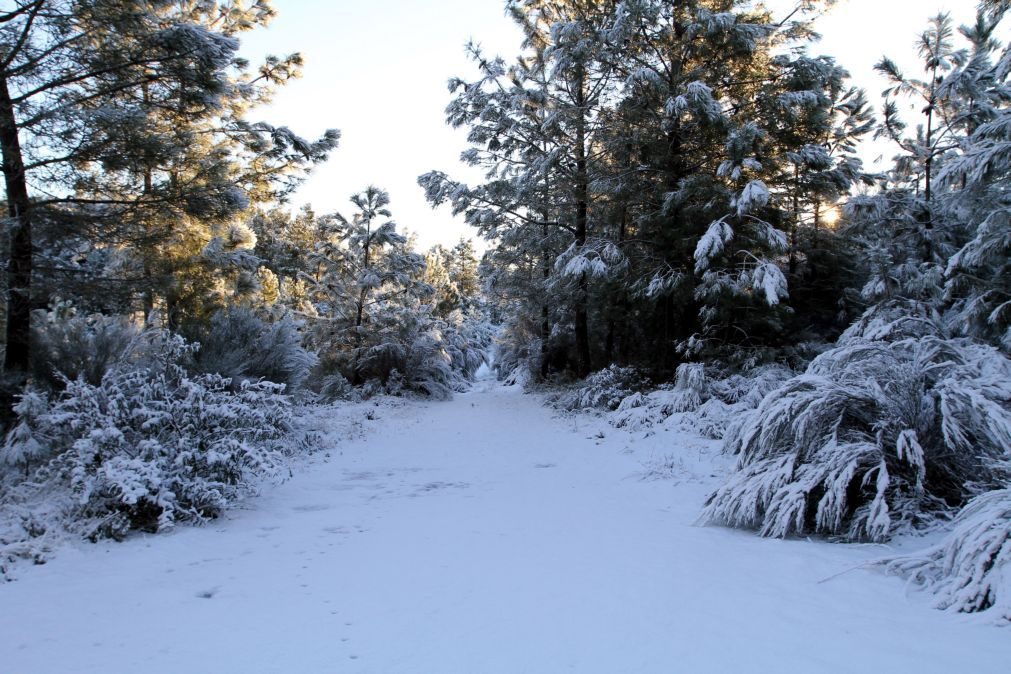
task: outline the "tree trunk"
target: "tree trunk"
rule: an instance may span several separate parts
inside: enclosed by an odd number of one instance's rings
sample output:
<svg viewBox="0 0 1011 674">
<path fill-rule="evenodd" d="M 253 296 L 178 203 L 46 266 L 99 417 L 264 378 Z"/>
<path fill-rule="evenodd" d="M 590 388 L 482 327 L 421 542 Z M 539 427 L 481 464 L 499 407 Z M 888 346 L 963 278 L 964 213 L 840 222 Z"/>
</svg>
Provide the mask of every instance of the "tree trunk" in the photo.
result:
<svg viewBox="0 0 1011 674">
<path fill-rule="evenodd" d="M 937 101 L 937 66 L 931 70 L 931 92 L 926 114 L 927 118 L 926 134 L 925 138 L 927 151 L 927 156 L 925 160 L 925 185 L 924 189 L 925 203 L 925 211 L 923 215 L 924 227 L 924 262 L 930 262 L 934 258 L 932 199 L 932 168 L 934 155 L 933 138 L 934 109 Z"/>
<path fill-rule="evenodd" d="M 576 103 L 578 110 L 576 129 L 576 196 L 575 243 L 581 248 L 587 241 L 588 219 L 589 184 L 586 149 L 585 71 L 579 66 L 576 76 L 577 99 Z M 587 276 L 584 272 L 579 278 L 575 302 L 575 322 L 576 372 L 579 377 L 585 377 L 591 370 L 591 362 L 589 340 L 588 313 L 587 309 L 589 284 Z"/>
<path fill-rule="evenodd" d="M 800 224 L 800 170 L 799 165 L 795 165 L 795 170 L 793 190 L 792 209 L 793 210 L 790 228 L 789 272 L 791 278 L 797 274 L 798 264 L 798 235 Z"/>
<path fill-rule="evenodd" d="M 541 309 L 541 344 L 540 348 L 541 354 L 541 361 L 540 374 L 542 379 L 546 379 L 550 371 L 549 341 L 551 332 L 550 317 L 550 310 L 545 296 Z M 543 285 L 542 294 L 547 292 L 547 288 L 550 278 L 550 266 L 549 251 L 547 246 L 548 232 L 548 224 L 542 224 L 542 242 L 541 261 Z M 547 223 L 550 214 L 545 210 L 542 214 L 543 222 Z"/>
<path fill-rule="evenodd" d="M 352 385 L 356 386 L 362 384 L 359 366 L 363 336 L 362 328 L 365 316 L 364 310 L 368 300 L 369 293 L 367 287 L 362 287 L 356 308 L 354 343 L 355 345 L 353 362 Z M 363 249 L 363 270 L 367 272 L 370 267 L 371 219 L 366 219 L 366 236 Z"/>
<path fill-rule="evenodd" d="M 9 218 L 10 241 L 9 245 L 6 344 L 4 368 L 8 376 L 16 378 L 18 385 L 26 380 L 31 358 L 30 345 L 30 325 L 32 261 L 31 205 L 29 197 L 16 117 L 5 74 L 0 73 L 0 142 Z"/>
</svg>

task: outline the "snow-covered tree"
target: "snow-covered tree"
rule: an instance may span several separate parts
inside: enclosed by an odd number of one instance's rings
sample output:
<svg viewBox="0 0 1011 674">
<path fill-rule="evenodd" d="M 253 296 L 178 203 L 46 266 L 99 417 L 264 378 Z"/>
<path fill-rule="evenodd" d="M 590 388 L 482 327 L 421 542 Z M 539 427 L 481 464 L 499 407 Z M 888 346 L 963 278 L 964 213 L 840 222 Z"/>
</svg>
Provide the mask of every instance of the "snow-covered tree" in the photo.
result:
<svg viewBox="0 0 1011 674">
<path fill-rule="evenodd" d="M 926 76 L 909 78 L 886 59 L 879 68 L 892 78 L 881 132 L 901 145 L 895 168 L 880 182 L 878 192 L 854 198 L 847 208 L 849 237 L 863 246 L 865 279 L 861 295 L 869 307 L 832 348 L 815 359 L 806 372 L 773 391 L 725 437 L 726 449 L 738 455 L 737 471 L 710 498 L 703 516 L 710 521 L 758 529 L 763 535 L 784 536 L 816 531 L 849 539 L 885 540 L 898 531 L 923 528 L 952 520 L 947 538 L 925 551 L 884 560 L 886 567 L 938 592 L 940 607 L 966 611 L 995 610 L 999 619 L 1007 620 L 1008 486 L 1011 482 L 1011 361 L 1007 356 L 1008 303 L 1007 168 L 1008 51 L 996 37 L 1008 3 L 986 2 L 973 25 L 962 27 L 958 38 L 947 15 L 937 16 L 918 42 Z M 911 96 L 922 106 L 923 122 L 913 135 L 906 135 L 892 96 Z"/>
<path fill-rule="evenodd" d="M 156 292 L 170 305 L 180 260 L 198 259 L 208 241 L 227 232 L 231 218 L 251 203 L 286 191 L 298 178 L 299 169 L 322 159 L 336 143 L 336 132 L 328 132 L 318 141 L 305 141 L 286 128 L 248 122 L 248 109 L 266 99 L 272 89 L 297 74 L 300 57 L 271 58 L 254 74 L 237 54 L 239 34 L 266 23 L 274 14 L 266 1 L 177 3 L 142 0 L 20 0 L 0 17 L 4 48 L 0 63 L 0 139 L 11 229 L 6 368 L 11 377 L 26 372 L 30 359 L 30 307 L 58 286 L 65 293 L 87 280 L 96 296 L 126 277 L 133 286 L 126 296 L 147 290 L 144 309 L 153 306 Z M 45 273 L 33 272 L 33 248 L 46 257 Z"/>
<path fill-rule="evenodd" d="M 309 256 L 309 262 L 315 273 L 303 272 L 303 278 L 309 285 L 318 316 L 313 332 L 314 344 L 330 367 L 337 369 L 355 385 L 375 377 L 385 380 L 393 370 L 403 366 L 412 328 L 423 297 L 431 291 L 422 279 L 425 267 L 424 257 L 408 249 L 408 238 L 399 233 L 387 207 L 390 202 L 388 192 L 372 186 L 350 198 L 357 210 L 350 219 L 337 213 L 324 217 L 320 225 L 325 236 Z"/>
</svg>

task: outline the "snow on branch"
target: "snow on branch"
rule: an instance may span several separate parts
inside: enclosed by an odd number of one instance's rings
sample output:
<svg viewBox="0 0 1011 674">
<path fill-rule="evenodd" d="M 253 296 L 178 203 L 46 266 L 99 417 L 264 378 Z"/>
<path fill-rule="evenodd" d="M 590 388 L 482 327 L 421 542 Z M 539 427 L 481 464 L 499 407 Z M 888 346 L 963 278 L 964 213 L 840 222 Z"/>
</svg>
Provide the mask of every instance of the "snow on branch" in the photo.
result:
<svg viewBox="0 0 1011 674">
<path fill-rule="evenodd" d="M 937 608 L 966 612 L 989 611 L 998 623 L 1011 623 L 1011 487 L 980 495 L 964 507 L 954 521 L 951 530 L 940 543 L 917 553 L 888 558 L 879 562 L 888 572 L 903 576 L 937 595 Z"/>
<path fill-rule="evenodd" d="M 698 242 L 694 255 L 695 263 L 695 272 L 698 274 L 708 270 L 713 260 L 723 252 L 726 244 L 730 242 L 734 236 L 733 230 L 724 217 L 712 223 L 705 234 Z"/>
<path fill-rule="evenodd" d="M 816 532 L 853 539 L 886 540 L 898 529 L 918 526 L 944 512 L 947 503 L 957 503 L 1000 484 L 1006 477 L 1011 445 L 1011 361 L 995 349 L 965 340 L 930 336 L 887 343 L 855 338 L 816 358 L 806 373 L 791 380 L 767 396 L 754 413 L 725 438 L 725 450 L 739 456 L 736 473 L 709 498 L 702 518 L 708 522 L 757 529 L 762 535 L 780 537 Z"/>
</svg>

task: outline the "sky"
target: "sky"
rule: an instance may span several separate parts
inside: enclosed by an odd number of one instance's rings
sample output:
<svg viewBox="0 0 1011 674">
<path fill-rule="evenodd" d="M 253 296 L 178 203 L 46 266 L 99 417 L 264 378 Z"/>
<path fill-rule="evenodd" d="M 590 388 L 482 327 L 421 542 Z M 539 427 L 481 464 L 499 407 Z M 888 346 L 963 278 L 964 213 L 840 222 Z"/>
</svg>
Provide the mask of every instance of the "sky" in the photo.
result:
<svg viewBox="0 0 1011 674">
<path fill-rule="evenodd" d="M 446 245 L 477 234 L 445 207 L 433 211 L 416 182 L 418 175 L 437 169 L 465 181 L 477 181 L 479 172 L 458 162 L 460 152 L 466 149 L 465 131 L 450 129 L 444 122 L 444 109 L 450 99 L 446 84 L 451 75 L 472 79 L 476 71 L 463 50 L 469 39 L 480 43 L 487 53 L 511 57 L 519 53 L 521 35 L 504 13 L 504 0 L 354 0 L 273 0 L 279 15 L 269 27 L 244 35 L 243 54 L 255 61 L 264 55 L 300 52 L 306 61 L 302 78 L 280 89 L 270 107 L 255 111 L 252 117 L 287 126 L 305 136 L 319 135 L 325 128 L 339 128 L 343 140 L 328 162 L 318 167 L 290 201 L 295 207 L 309 202 L 317 212 L 352 211 L 348 198 L 371 183 L 389 190 L 394 218 L 403 230 L 415 232 L 421 249 L 439 243 Z M 886 54 L 910 70 L 916 65 L 914 40 L 937 11 L 949 11 L 959 24 L 973 18 L 977 0 L 842 0 L 815 25 L 824 38 L 811 52 L 829 54 L 850 71 L 855 83 L 866 88 L 877 108 L 885 83 L 873 71 L 873 64 Z M 777 11 L 793 5 L 792 0 L 766 0 Z M 882 154 L 876 147 L 867 158 Z"/>
</svg>

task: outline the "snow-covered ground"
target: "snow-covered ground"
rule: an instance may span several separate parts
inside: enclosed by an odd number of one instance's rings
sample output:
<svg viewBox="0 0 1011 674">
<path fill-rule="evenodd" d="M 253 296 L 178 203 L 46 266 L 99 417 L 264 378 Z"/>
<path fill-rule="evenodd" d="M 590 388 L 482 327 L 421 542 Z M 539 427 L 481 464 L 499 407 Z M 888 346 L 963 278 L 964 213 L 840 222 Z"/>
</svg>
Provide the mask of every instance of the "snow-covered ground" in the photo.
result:
<svg viewBox="0 0 1011 674">
<path fill-rule="evenodd" d="M 588 415 L 557 417 L 535 397 L 483 381 L 476 390 L 447 403 L 384 401 L 337 408 L 322 418 L 325 448 L 291 479 L 207 527 L 65 550 L 45 566 L 20 569 L 20 580 L 0 587 L 0 671 L 11 674 L 85 672 L 462 672 L 806 672 L 1007 672 L 1011 656 L 1009 632 L 974 618 L 931 610 L 928 597 L 908 592 L 902 581 L 866 570 L 845 571 L 882 554 L 885 548 L 760 539 L 748 533 L 694 525 L 703 500 L 727 466 L 713 443 L 672 431 L 629 434 Z"/>
</svg>

